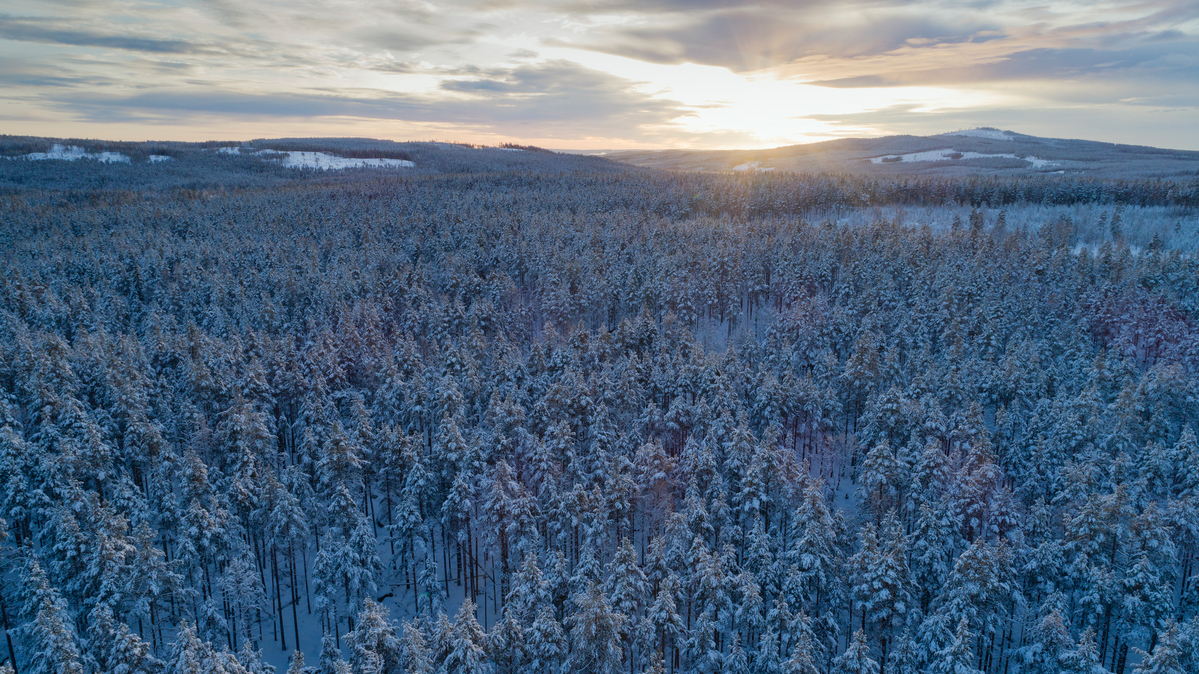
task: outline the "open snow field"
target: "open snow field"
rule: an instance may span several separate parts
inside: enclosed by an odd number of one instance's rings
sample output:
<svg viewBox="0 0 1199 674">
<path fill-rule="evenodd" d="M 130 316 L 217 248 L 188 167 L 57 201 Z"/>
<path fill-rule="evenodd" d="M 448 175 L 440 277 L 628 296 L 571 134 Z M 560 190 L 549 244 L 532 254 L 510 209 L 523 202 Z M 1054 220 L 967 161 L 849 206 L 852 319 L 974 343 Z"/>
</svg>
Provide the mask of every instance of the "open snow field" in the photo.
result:
<svg viewBox="0 0 1199 674">
<path fill-rule="evenodd" d="M 284 167 L 301 169 L 306 168 L 321 170 L 341 170 L 353 168 L 375 167 L 386 168 L 414 168 L 416 163 L 407 160 L 383 158 L 364 158 L 342 157 L 323 152 L 283 151 L 266 149 L 246 153 L 274 159 L 277 154 Z M 242 154 L 242 148 L 238 146 L 217 148 L 217 152 L 227 154 Z"/>
<path fill-rule="evenodd" d="M 54 144 L 48 152 L 36 152 L 16 157 L 8 157 L 12 159 L 22 159 L 38 161 L 43 160 L 53 160 L 76 161 L 82 159 L 88 159 L 98 161 L 102 163 L 130 163 L 130 158 L 123 154 L 115 152 L 108 152 L 88 153 L 84 148 L 77 146 L 66 146 L 59 144 Z"/>
</svg>

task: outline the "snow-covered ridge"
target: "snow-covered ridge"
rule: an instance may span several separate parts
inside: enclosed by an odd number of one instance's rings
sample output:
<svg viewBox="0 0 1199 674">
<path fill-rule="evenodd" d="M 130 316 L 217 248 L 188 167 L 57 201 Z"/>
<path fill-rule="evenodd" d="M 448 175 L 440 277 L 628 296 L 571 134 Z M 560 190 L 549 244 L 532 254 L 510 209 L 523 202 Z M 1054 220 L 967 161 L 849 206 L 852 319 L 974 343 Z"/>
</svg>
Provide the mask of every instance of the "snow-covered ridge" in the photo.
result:
<svg viewBox="0 0 1199 674">
<path fill-rule="evenodd" d="M 899 155 L 891 155 L 869 158 L 870 162 L 874 164 L 906 162 L 928 162 L 958 160 L 988 158 L 999 158 L 1016 159 L 1029 162 L 1032 168 L 1040 168 L 1057 165 L 1057 162 L 1029 155 L 1022 157 L 1010 153 L 992 154 L 973 152 L 960 152 L 950 149 L 933 150 Z"/>
<path fill-rule="evenodd" d="M 342 157 L 322 152 L 280 151 L 265 149 L 249 153 L 255 155 L 281 155 L 279 159 L 284 167 L 293 168 L 310 168 L 322 170 L 339 170 L 352 168 L 375 167 L 410 168 L 415 167 L 415 163 L 407 160 L 382 158 L 354 158 Z M 216 152 L 227 154 L 241 154 L 242 147 L 237 146 L 217 148 Z"/>
<path fill-rule="evenodd" d="M 941 134 L 947 136 L 958 136 L 975 137 L 996 140 L 1009 141 L 1013 140 L 1013 136 L 1006 131 L 990 128 L 976 128 Z"/>
<path fill-rule="evenodd" d="M 54 160 L 75 161 L 81 159 L 88 159 L 106 163 L 131 163 L 130 158 L 122 153 L 110 152 L 88 153 L 84 148 L 77 146 L 66 146 L 54 143 L 48 152 L 37 152 L 15 157 L 7 157 L 11 159 L 42 160 Z"/>
</svg>

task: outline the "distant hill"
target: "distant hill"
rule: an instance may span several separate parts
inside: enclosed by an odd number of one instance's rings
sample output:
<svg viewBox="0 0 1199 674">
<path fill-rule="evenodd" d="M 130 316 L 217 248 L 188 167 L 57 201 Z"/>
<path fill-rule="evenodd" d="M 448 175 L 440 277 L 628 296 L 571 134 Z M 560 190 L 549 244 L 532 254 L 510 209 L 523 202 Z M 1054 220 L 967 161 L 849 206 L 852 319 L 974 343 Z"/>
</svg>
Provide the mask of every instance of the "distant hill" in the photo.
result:
<svg viewBox="0 0 1199 674">
<path fill-rule="evenodd" d="M 929 136 L 897 136 L 844 139 L 763 150 L 630 150 L 589 153 L 637 166 L 678 171 L 730 172 L 785 171 L 950 177 L 978 175 L 1018 177 L 1041 174 L 1059 174 L 1077 177 L 1190 179 L 1199 176 L 1199 152 L 1164 149 L 1081 140 L 1043 138 L 990 128 L 980 128 Z"/>
<path fill-rule="evenodd" d="M 301 180 L 350 181 L 373 175 L 419 175 L 501 173 L 620 173 L 642 171 L 638 167 L 597 156 L 555 152 L 528 146 L 487 147 L 445 142 L 401 142 L 360 138 L 291 138 L 197 142 L 131 142 L 0 135 L 0 194 L 11 191 L 79 189 L 106 190 L 271 186 Z"/>
</svg>

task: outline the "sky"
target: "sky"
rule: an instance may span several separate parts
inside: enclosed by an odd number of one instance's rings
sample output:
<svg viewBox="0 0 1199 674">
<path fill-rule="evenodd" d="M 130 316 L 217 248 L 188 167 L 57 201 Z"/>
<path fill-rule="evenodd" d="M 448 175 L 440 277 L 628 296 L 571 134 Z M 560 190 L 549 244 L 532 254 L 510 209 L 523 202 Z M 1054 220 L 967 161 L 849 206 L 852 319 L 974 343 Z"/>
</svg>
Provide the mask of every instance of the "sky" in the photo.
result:
<svg viewBox="0 0 1199 674">
<path fill-rule="evenodd" d="M 447 0 L 5 0 L 0 5 L 0 134 L 132 140 L 230 140 L 290 136 L 348 136 L 493 144 L 512 142 L 567 149 L 677 148 L 718 149 L 771 147 L 847 137 L 940 133 L 986 125 L 1027 134 L 1199 150 L 1199 2 L 1101 0 L 1086 2 L 1029 1 L 829 0 L 730 2 L 711 0 Z"/>
</svg>

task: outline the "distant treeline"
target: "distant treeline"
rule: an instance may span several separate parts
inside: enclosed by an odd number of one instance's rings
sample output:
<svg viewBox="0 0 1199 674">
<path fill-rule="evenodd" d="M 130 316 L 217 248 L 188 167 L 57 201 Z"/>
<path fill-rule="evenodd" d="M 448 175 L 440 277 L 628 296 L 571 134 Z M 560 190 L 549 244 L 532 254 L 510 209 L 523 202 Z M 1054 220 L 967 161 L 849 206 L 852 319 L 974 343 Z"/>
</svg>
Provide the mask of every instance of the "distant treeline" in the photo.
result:
<svg viewBox="0 0 1199 674">
<path fill-rule="evenodd" d="M 688 202 L 688 209 L 707 214 L 741 214 L 750 217 L 804 213 L 840 208 L 898 205 L 926 206 L 967 205 L 978 207 L 998 207 L 1016 204 L 1071 205 L 1084 203 L 1194 207 L 1199 201 L 1199 181 L 1184 183 L 1159 180 L 1106 180 L 1066 177 L 1002 178 L 997 177 L 959 178 L 870 177 L 839 174 L 816 174 L 771 173 L 748 176 L 733 176 L 713 174 L 671 174 L 668 187 L 676 200 Z"/>
</svg>

